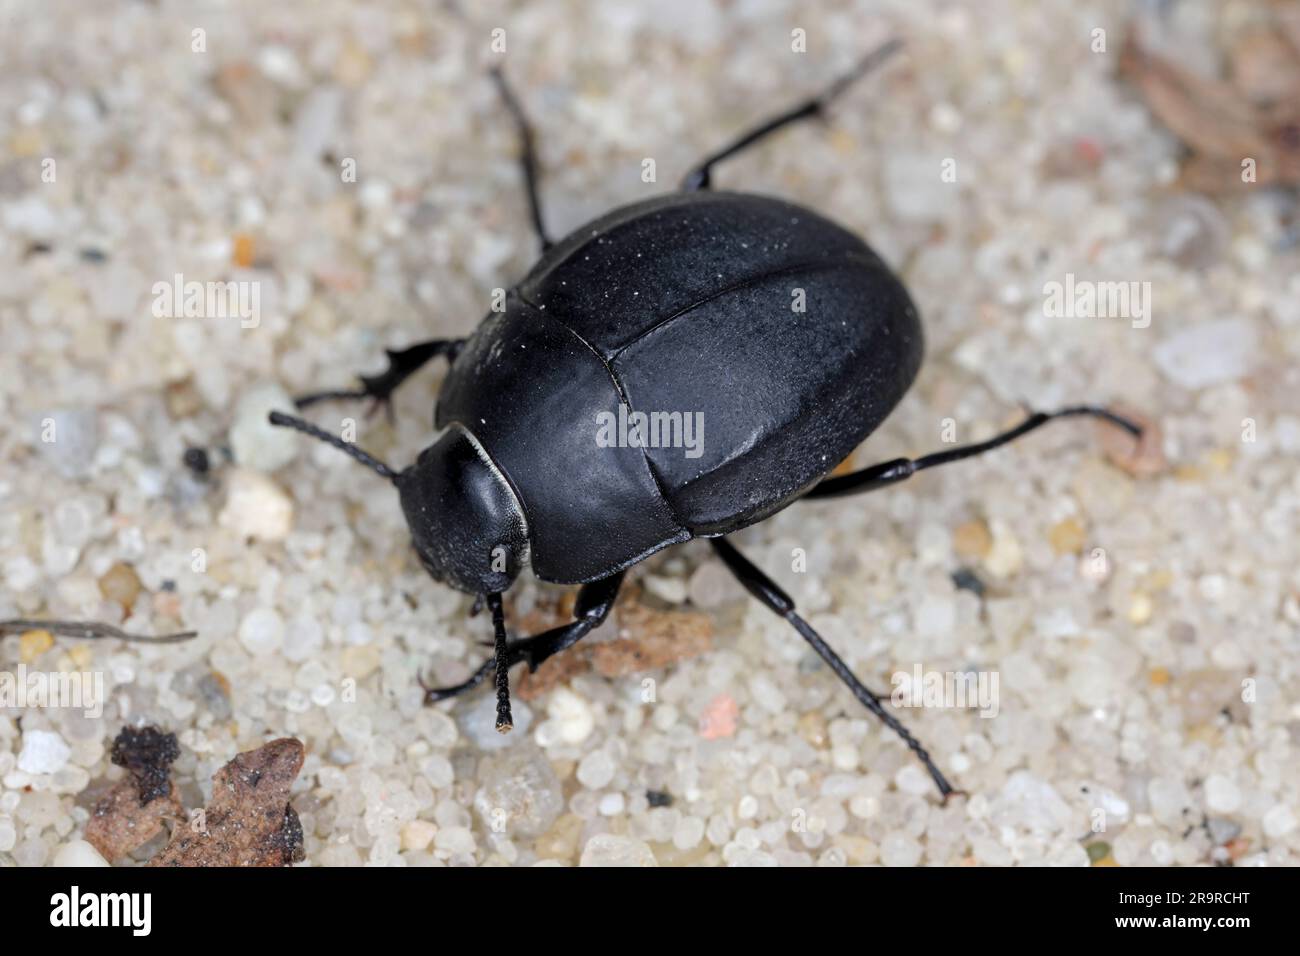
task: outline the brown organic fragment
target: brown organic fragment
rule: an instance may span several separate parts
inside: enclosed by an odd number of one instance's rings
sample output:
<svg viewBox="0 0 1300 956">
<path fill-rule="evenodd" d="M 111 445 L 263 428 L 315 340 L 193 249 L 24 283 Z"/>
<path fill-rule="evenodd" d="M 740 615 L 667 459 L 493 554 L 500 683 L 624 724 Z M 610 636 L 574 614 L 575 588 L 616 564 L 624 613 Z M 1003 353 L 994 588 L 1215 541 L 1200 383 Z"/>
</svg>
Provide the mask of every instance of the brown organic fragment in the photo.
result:
<svg viewBox="0 0 1300 956">
<path fill-rule="evenodd" d="M 165 825 L 178 824 L 186 818 L 184 808 L 172 792 L 142 804 L 135 780 L 125 779 L 117 783 L 96 802 L 84 831 L 84 839 L 95 847 L 105 859 L 111 862 L 126 856 L 163 832 Z"/>
<path fill-rule="evenodd" d="M 595 670 L 605 677 L 615 677 L 650 669 L 659 668 L 683 659 L 703 654 L 710 648 L 713 628 L 711 617 L 701 613 L 681 611 L 660 611 L 637 603 L 622 610 L 619 621 L 629 636 L 592 646 L 590 650 Z"/>
<path fill-rule="evenodd" d="M 1096 427 L 1102 447 L 1108 460 L 1117 467 L 1135 477 L 1149 477 L 1165 471 L 1169 467 L 1163 451 L 1163 433 L 1158 423 L 1153 419 L 1129 408 L 1120 408 L 1116 411 L 1142 428 L 1142 436 L 1138 438 L 1108 422 L 1097 422 Z"/>
<path fill-rule="evenodd" d="M 1200 76 L 1144 49 L 1136 36 L 1129 36 L 1119 59 L 1121 74 L 1132 82 L 1156 117 L 1185 144 L 1190 154 L 1182 169 L 1181 182 L 1185 187 L 1210 192 L 1223 192 L 1246 185 L 1300 185 L 1300 88 L 1290 95 L 1265 101 L 1253 100 L 1249 94 L 1252 89 L 1258 92 L 1259 82 L 1250 78 L 1260 68 L 1251 63 L 1240 64 L 1239 83 Z M 1296 51 L 1290 45 L 1272 44 L 1266 52 L 1273 59 Z M 1262 57 L 1258 44 L 1239 49 L 1239 56 Z M 1243 178 L 1244 163 L 1252 168 L 1253 176 Z M 1276 67 L 1265 67 L 1277 78 Z"/>
<path fill-rule="evenodd" d="M 109 861 L 125 856 L 163 832 L 164 826 L 184 819 L 184 808 L 176 797 L 170 779 L 170 766 L 180 753 L 176 736 L 153 726 L 139 727 L 125 726 L 114 740 L 110 756 L 112 762 L 128 771 L 130 776 L 114 785 L 96 802 L 83 835 Z"/>
<path fill-rule="evenodd" d="M 585 650 L 579 646 L 553 656 L 541 664 L 535 672 L 525 672 L 513 689 L 515 696 L 525 701 L 530 701 L 548 692 L 555 687 L 569 683 L 574 678 L 591 670 L 591 661 Z"/>
<path fill-rule="evenodd" d="M 110 756 L 111 762 L 126 769 L 130 774 L 141 805 L 148 804 L 157 798 L 170 795 L 172 791 L 169 775 L 171 765 L 180 754 L 177 737 L 154 726 L 135 728 L 124 727 L 114 741 Z"/>
<path fill-rule="evenodd" d="M 254 751 L 239 754 L 214 775 L 212 801 L 191 823 L 176 830 L 169 845 L 150 862 L 149 866 L 284 866 L 302 859 L 303 835 L 297 815 L 288 804 L 290 788 L 301 769 L 305 754 L 302 743 L 293 738 L 279 738 Z"/>
<path fill-rule="evenodd" d="M 604 677 L 617 677 L 662 667 L 706 652 L 711 645 L 713 622 L 708 615 L 696 612 L 658 610 L 639 603 L 632 597 L 616 607 L 615 613 L 620 626 L 620 637 L 593 644 L 580 644 L 547 660 L 533 673 L 524 675 L 515 690 L 522 700 L 531 700 L 593 668 Z"/>
</svg>

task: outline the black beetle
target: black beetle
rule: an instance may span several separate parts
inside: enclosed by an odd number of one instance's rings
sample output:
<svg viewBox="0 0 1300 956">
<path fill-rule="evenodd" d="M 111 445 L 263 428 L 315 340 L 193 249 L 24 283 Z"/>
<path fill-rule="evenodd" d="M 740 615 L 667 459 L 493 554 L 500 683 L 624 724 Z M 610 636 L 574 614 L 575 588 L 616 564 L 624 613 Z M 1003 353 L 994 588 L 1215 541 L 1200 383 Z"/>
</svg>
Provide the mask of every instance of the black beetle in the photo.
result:
<svg viewBox="0 0 1300 956">
<path fill-rule="evenodd" d="M 546 236 L 537 193 L 533 131 L 499 70 L 492 73 L 521 136 L 524 185 L 543 256 L 468 339 L 428 341 L 388 355 L 389 369 L 353 390 L 316 393 L 296 400 L 299 408 L 327 399 L 372 398 L 383 403 L 403 380 L 436 355 L 452 361 L 434 415 L 442 436 L 401 472 L 304 420 L 275 411 L 270 420 L 329 442 L 396 484 L 418 557 L 433 577 L 485 600 L 494 620 L 495 652 L 466 683 L 426 691 L 426 703 L 452 697 L 496 675 L 498 730 L 511 728 L 508 667 L 521 661 L 534 668 L 605 621 L 627 568 L 665 547 L 705 536 L 746 590 L 795 628 L 866 707 L 900 735 L 923 762 L 945 799 L 955 791 L 926 752 L 795 610 L 791 598 L 724 538 L 796 501 L 868 491 L 901 481 L 920 470 L 986 452 L 1061 416 L 1102 417 L 1139 436 L 1138 426 L 1102 408 L 1083 406 L 1030 415 L 1021 425 L 987 441 L 826 478 L 886 417 L 910 386 L 922 360 L 923 342 L 918 314 L 901 282 L 861 239 L 807 209 L 774 198 L 710 190 L 711 167 L 798 119 L 822 115 L 829 102 L 900 45 L 891 40 L 821 94 L 758 126 L 703 161 L 685 178 L 681 190 L 616 209 L 552 245 Z M 542 581 L 581 585 L 572 623 L 529 638 L 507 639 L 501 597 L 526 562 Z M 685 415 L 707 424 L 709 438 L 692 455 L 664 446 L 646 426 L 655 414 L 681 437 Z M 627 441 L 599 442 L 597 424 L 634 423 Z"/>
</svg>

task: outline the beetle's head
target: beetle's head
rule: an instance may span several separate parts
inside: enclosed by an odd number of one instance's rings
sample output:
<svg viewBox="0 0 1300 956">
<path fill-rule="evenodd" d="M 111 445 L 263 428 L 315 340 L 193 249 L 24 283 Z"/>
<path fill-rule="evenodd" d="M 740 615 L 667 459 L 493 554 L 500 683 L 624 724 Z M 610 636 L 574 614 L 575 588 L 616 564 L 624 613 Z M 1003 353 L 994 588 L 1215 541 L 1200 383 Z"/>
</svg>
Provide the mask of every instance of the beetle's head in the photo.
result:
<svg viewBox="0 0 1300 956">
<path fill-rule="evenodd" d="M 525 523 L 517 498 L 503 476 L 466 432 L 453 426 L 419 455 L 416 463 L 399 474 L 395 480 L 414 545 L 421 562 L 434 578 L 472 594 L 505 592 L 519 572 L 527 546 Z"/>
<path fill-rule="evenodd" d="M 528 552 L 526 523 L 519 502 L 507 481 L 465 430 L 454 425 L 419 455 L 415 464 L 399 472 L 353 445 L 303 420 L 278 412 L 270 413 L 271 424 L 290 427 L 335 446 L 396 484 L 416 552 L 422 564 L 435 579 L 469 593 L 483 595 L 506 591 L 517 575 Z"/>
</svg>

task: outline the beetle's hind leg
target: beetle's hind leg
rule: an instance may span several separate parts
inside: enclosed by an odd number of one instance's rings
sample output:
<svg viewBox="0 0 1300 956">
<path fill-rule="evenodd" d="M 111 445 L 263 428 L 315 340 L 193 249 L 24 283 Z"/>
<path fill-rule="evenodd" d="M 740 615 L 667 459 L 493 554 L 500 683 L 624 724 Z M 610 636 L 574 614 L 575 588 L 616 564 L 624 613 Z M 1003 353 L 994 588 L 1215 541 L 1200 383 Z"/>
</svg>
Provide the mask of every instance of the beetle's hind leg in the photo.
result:
<svg viewBox="0 0 1300 956">
<path fill-rule="evenodd" d="M 822 637 L 796 612 L 793 600 L 777 585 L 724 538 L 712 538 L 710 542 L 728 568 L 742 585 L 770 610 L 787 620 L 850 689 L 856 698 L 901 738 L 921 761 L 934 781 L 944 801 L 960 791 L 954 788 L 935 764 L 928 752 L 895 717 L 886 711 L 879 698 L 865 687 L 848 666 L 826 643 Z"/>
<path fill-rule="evenodd" d="M 501 96 L 515 123 L 520 141 L 521 154 L 520 160 L 532 225 L 543 250 L 547 249 L 553 244 L 545 229 L 538 189 L 538 168 L 533 130 L 522 105 L 499 68 L 493 68 L 491 74 Z"/>
<path fill-rule="evenodd" d="M 457 696 L 478 686 L 490 675 L 498 671 L 500 658 L 504 656 L 507 669 L 517 663 L 527 663 L 531 672 L 536 670 L 546 659 L 572 646 L 605 621 L 615 602 L 625 573 L 619 573 L 584 585 L 579 591 L 574 608 L 574 621 L 534 636 L 508 641 L 503 652 L 485 661 L 470 678 L 460 684 L 441 688 L 431 688 L 420 681 L 425 693 L 425 703 L 430 704 Z M 499 692 L 504 672 L 500 671 L 497 678 Z M 501 699 L 499 695 L 498 718 L 501 718 Z"/>
<path fill-rule="evenodd" d="M 374 376 L 358 376 L 363 386 L 357 389 L 325 391 L 303 395 L 294 399 L 295 405 L 300 409 L 319 402 L 331 400 L 343 400 L 372 399 L 376 408 L 381 405 L 388 406 L 394 391 L 408 378 L 432 359 L 440 355 L 445 355 L 453 362 L 466 340 L 437 339 L 422 342 L 401 350 L 385 350 L 390 365 L 384 372 Z"/>
<path fill-rule="evenodd" d="M 711 188 L 711 168 L 717 163 L 739 153 L 788 125 L 803 119 L 823 116 L 828 105 L 856 81 L 897 51 L 903 42 L 896 38 L 879 46 L 860 60 L 853 70 L 838 79 L 819 94 L 778 115 L 763 122 L 740 136 L 728 145 L 707 157 L 687 174 L 682 183 L 682 190 L 691 191 Z"/>
<path fill-rule="evenodd" d="M 904 480 L 921 470 L 980 455 L 1010 442 L 1040 427 L 1050 421 L 1062 418 L 1085 416 L 1097 418 L 1111 423 L 1140 439 L 1142 434 L 1141 426 L 1107 409 L 1094 406 L 1073 406 L 1049 413 L 1031 413 L 1021 424 L 986 441 L 952 448 L 915 459 L 900 458 L 846 474 L 824 479 L 803 496 L 809 499 L 840 496 L 875 490 Z"/>
</svg>

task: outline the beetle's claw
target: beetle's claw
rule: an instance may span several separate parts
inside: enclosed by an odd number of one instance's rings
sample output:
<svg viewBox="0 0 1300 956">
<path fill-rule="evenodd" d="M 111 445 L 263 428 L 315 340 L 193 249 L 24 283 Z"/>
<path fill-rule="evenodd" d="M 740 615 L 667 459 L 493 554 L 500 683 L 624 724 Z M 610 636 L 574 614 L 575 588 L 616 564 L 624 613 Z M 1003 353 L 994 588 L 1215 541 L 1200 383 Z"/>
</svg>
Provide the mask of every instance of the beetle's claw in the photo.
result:
<svg viewBox="0 0 1300 956">
<path fill-rule="evenodd" d="M 380 408 L 384 409 L 386 418 L 390 426 L 396 422 L 390 394 L 376 395 L 367 390 L 372 400 L 365 413 L 366 420 L 372 420 Z"/>
</svg>

